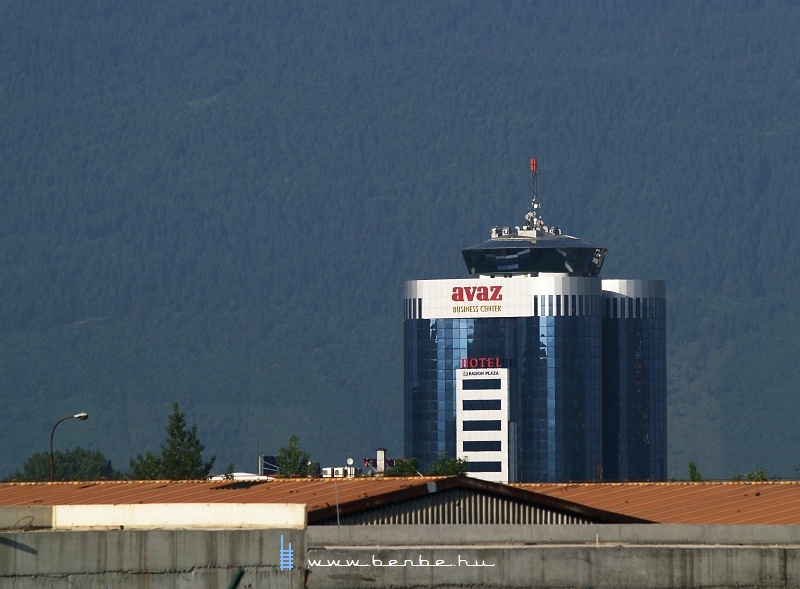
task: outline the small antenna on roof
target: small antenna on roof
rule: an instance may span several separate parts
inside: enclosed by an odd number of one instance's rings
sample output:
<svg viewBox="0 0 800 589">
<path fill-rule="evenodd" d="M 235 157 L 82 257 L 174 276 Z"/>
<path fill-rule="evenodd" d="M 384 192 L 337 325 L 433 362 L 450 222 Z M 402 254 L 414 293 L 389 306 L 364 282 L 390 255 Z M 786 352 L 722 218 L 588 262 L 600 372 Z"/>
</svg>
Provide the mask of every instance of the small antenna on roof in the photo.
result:
<svg viewBox="0 0 800 589">
<path fill-rule="evenodd" d="M 531 179 L 531 206 L 530 211 L 526 214 L 525 218 L 527 222 L 525 226 L 525 230 L 531 230 L 536 231 L 537 236 L 541 234 L 543 226 L 544 225 L 540 214 L 540 205 L 537 201 L 537 160 L 533 157 L 530 161 Z"/>
</svg>

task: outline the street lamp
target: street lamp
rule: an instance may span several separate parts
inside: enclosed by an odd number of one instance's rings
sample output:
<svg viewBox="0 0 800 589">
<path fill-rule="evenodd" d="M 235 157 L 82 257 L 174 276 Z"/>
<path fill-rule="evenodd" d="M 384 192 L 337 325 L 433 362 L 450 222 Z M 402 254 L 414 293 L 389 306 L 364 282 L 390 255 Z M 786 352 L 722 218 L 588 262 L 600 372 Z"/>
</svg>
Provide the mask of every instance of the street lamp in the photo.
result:
<svg viewBox="0 0 800 589">
<path fill-rule="evenodd" d="M 72 415 L 69 415 L 62 418 L 58 421 L 56 423 L 52 429 L 50 439 L 50 481 L 54 483 L 54 459 L 53 444 L 54 434 L 56 429 L 59 424 L 66 420 L 71 419 L 87 420 L 89 414 L 83 412 Z"/>
</svg>

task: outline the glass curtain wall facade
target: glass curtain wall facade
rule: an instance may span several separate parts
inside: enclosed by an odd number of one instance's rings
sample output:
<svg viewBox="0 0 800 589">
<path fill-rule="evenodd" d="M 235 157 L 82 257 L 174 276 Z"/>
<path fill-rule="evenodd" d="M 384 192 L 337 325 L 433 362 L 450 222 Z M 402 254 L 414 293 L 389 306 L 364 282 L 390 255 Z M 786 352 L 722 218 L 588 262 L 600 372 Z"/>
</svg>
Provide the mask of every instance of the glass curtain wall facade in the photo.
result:
<svg viewBox="0 0 800 589">
<path fill-rule="evenodd" d="M 604 280 L 603 361 L 604 479 L 619 481 L 666 481 L 667 469 L 666 393 L 666 304 L 664 283 L 660 281 Z"/>
<path fill-rule="evenodd" d="M 529 316 L 449 318 L 425 318 L 426 298 L 406 298 L 405 343 L 405 454 L 419 459 L 423 468 L 427 468 L 444 451 L 449 457 L 462 454 L 456 447 L 456 406 L 457 373 L 471 362 L 486 361 L 508 369 L 509 419 L 509 479 L 522 481 L 599 480 L 602 460 L 602 345 L 602 311 L 600 281 L 596 278 L 561 277 L 557 280 L 525 277 L 507 280 L 524 281 L 523 295 Z M 447 293 L 450 281 L 441 281 Z M 473 308 L 478 314 L 484 306 L 478 305 Z"/>
<path fill-rule="evenodd" d="M 617 480 L 666 480 L 666 435 L 665 332 L 663 282 L 658 282 L 637 304 L 634 297 L 629 317 L 627 305 L 624 318 L 613 317 L 609 300 L 628 301 L 635 285 L 657 281 L 612 281 L 609 287 L 597 277 L 511 277 L 488 282 L 487 292 L 492 292 L 493 284 L 504 284 L 502 305 L 451 305 L 448 294 L 480 281 L 413 281 L 406 284 L 404 333 L 405 383 L 405 456 L 418 458 L 424 470 L 443 452 L 452 457 L 463 454 L 456 448 L 457 372 L 469 367 L 492 365 L 508 369 L 509 422 L 508 427 L 509 481 L 534 482 Z M 484 309 L 515 314 L 509 317 L 481 316 Z M 477 316 L 446 317 L 458 312 Z M 522 317 L 519 308 L 528 309 Z"/>
</svg>

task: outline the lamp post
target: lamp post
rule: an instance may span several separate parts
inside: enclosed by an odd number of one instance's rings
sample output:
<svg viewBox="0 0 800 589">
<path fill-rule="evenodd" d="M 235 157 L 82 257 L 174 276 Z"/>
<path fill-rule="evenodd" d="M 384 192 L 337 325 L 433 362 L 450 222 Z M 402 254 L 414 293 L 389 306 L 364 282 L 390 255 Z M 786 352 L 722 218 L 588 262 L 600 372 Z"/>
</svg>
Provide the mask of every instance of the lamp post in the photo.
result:
<svg viewBox="0 0 800 589">
<path fill-rule="evenodd" d="M 50 481 L 54 483 L 54 459 L 53 442 L 55 431 L 58 425 L 64 421 L 70 419 L 86 420 L 88 417 L 88 413 L 83 412 L 72 415 L 69 415 L 62 418 L 53 426 L 50 438 Z"/>
</svg>

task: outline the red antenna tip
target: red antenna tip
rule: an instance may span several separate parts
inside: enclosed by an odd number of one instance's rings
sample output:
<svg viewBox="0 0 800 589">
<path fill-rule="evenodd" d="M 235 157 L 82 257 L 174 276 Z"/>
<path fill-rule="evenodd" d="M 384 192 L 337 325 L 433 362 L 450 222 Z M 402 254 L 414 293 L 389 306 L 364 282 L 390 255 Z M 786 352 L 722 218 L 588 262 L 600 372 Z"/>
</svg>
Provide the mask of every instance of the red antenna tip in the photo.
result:
<svg viewBox="0 0 800 589">
<path fill-rule="evenodd" d="M 530 160 L 531 172 L 536 172 L 537 170 L 537 163 L 535 158 L 533 158 Z"/>
</svg>

